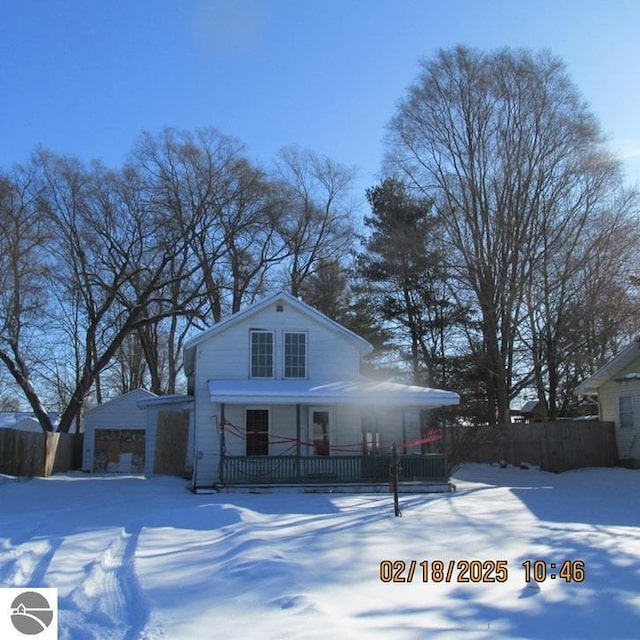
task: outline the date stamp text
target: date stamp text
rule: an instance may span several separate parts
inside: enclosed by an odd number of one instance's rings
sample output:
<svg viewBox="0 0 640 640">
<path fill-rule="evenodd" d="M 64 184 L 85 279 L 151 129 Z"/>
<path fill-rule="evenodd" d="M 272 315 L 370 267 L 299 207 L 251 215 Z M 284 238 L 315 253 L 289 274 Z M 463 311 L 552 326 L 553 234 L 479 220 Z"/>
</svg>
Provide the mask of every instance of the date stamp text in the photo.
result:
<svg viewBox="0 0 640 640">
<path fill-rule="evenodd" d="M 506 583 L 510 577 L 509 561 L 504 560 L 419 560 L 381 560 L 379 570 L 380 580 L 384 583 L 471 583 L 475 584 Z M 580 560 L 564 560 L 560 562 L 551 562 L 541 559 L 523 561 L 520 565 L 525 582 L 543 583 L 548 579 L 554 580 L 558 578 L 568 583 L 580 583 L 585 581 L 585 563 Z"/>
</svg>

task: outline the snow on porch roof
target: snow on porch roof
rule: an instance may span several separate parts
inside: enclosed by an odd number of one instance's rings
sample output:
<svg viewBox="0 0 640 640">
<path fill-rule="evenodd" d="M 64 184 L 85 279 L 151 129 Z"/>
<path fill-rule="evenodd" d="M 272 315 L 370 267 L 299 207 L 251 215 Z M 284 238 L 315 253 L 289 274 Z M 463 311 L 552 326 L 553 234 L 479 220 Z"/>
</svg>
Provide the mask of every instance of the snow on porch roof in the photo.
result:
<svg viewBox="0 0 640 640">
<path fill-rule="evenodd" d="M 460 399 L 458 394 L 450 391 L 390 382 L 381 382 L 364 379 L 348 381 L 337 381 L 320 384 L 305 380 L 211 380 L 208 384 L 211 402 L 223 403 L 248 404 L 254 403 L 275 404 L 362 404 L 393 407 L 415 407 L 430 408 L 459 405 Z"/>
</svg>

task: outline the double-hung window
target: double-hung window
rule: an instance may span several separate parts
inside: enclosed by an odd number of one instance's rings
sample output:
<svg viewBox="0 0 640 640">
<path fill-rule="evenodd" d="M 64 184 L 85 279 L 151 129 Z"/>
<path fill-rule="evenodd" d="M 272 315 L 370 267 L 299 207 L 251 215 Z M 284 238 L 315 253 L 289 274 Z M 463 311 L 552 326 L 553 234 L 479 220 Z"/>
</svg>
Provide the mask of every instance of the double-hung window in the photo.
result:
<svg viewBox="0 0 640 640">
<path fill-rule="evenodd" d="M 284 332 L 284 378 L 307 378 L 307 347 L 306 340 L 308 335 L 304 332 Z"/>
<path fill-rule="evenodd" d="M 618 396 L 618 406 L 619 428 L 634 428 L 634 415 L 633 396 L 630 395 Z"/>
<path fill-rule="evenodd" d="M 252 378 L 274 378 L 274 336 L 273 331 L 251 330 L 251 353 L 250 357 L 251 361 L 250 365 Z"/>
</svg>

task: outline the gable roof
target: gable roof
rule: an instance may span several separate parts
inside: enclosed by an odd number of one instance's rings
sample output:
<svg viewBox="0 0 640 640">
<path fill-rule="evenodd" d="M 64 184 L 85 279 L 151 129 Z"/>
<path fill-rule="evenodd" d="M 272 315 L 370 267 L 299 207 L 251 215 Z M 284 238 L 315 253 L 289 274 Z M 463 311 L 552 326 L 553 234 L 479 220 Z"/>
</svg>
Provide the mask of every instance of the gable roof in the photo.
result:
<svg viewBox="0 0 640 640">
<path fill-rule="evenodd" d="M 366 355 L 373 351 L 373 347 L 368 341 L 286 291 L 278 291 L 269 295 L 260 301 L 224 318 L 210 328 L 201 332 L 185 343 L 184 352 L 184 364 L 185 372 L 189 375 L 193 370 L 195 348 L 203 342 L 241 321 L 277 302 L 281 302 L 289 304 L 304 315 L 329 329 L 338 333 L 351 342 L 359 350 L 362 355 Z"/>
<path fill-rule="evenodd" d="M 590 377 L 579 385 L 576 389 L 577 395 L 597 395 L 599 388 L 604 384 L 612 379 L 637 359 L 640 358 L 640 337 L 636 337 L 629 345 L 610 360 Z"/>
<path fill-rule="evenodd" d="M 192 395 L 184 394 L 168 394 L 166 395 L 162 395 L 144 398 L 136 403 L 139 408 L 155 407 L 172 405 L 178 407 L 189 405 L 194 402 L 194 398 Z"/>
<path fill-rule="evenodd" d="M 521 413 L 530 413 L 534 411 L 540 402 L 539 400 L 529 400 L 521 407 L 520 412 Z"/>
<path fill-rule="evenodd" d="M 104 410 L 113 410 L 113 405 L 128 401 L 136 404 L 145 399 L 152 399 L 157 397 L 155 393 L 141 388 L 138 388 L 96 405 L 87 411 L 85 415 L 94 414 L 99 413 Z"/>
</svg>

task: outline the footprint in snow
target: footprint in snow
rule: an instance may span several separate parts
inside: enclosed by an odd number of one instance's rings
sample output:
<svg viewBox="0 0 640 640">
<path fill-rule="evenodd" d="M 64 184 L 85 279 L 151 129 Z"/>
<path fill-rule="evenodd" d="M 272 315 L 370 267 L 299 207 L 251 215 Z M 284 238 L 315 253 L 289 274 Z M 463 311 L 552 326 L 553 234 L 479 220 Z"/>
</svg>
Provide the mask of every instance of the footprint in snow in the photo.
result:
<svg viewBox="0 0 640 640">
<path fill-rule="evenodd" d="M 298 594 L 297 595 L 283 596 L 272 601 L 271 604 L 275 605 L 284 610 L 289 610 L 294 609 L 298 611 L 306 610 L 312 607 L 313 605 L 312 601 L 307 596 Z"/>
</svg>

